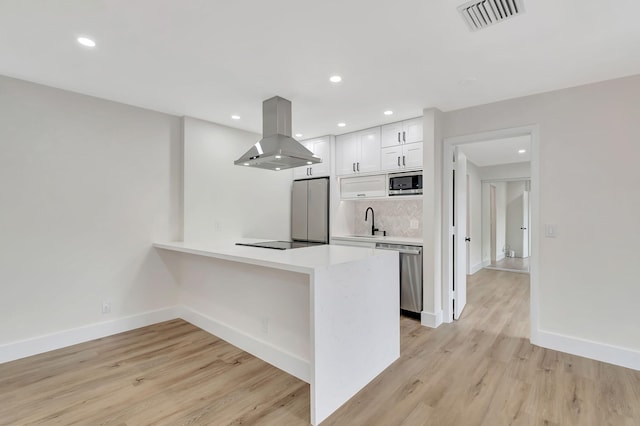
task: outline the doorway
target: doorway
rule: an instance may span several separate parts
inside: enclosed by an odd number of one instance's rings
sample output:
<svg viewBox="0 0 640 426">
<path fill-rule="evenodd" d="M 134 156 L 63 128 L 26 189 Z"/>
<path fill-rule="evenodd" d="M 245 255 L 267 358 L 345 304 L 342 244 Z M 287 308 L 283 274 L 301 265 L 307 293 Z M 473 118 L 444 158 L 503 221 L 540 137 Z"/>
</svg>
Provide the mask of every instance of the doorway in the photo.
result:
<svg viewBox="0 0 640 426">
<path fill-rule="evenodd" d="M 486 269 L 504 270 L 514 272 L 529 273 L 530 231 L 530 205 L 529 200 L 530 180 L 505 179 L 498 181 L 482 181 L 482 203 L 488 203 L 489 207 L 482 208 L 483 213 L 489 210 L 489 214 L 482 217 L 483 229 L 489 231 L 482 234 L 482 266 Z"/>
<path fill-rule="evenodd" d="M 537 159 L 537 126 L 527 126 L 445 139 L 443 153 L 443 287 L 443 321 L 449 322 L 463 317 L 464 304 L 466 300 L 466 276 L 486 267 L 519 270 L 525 267 L 513 265 L 517 258 L 531 273 L 531 318 L 537 318 L 537 287 L 535 279 L 535 254 L 537 247 L 537 238 L 531 229 L 536 227 L 538 166 Z M 511 217 L 519 217 L 518 224 L 519 236 L 510 231 L 510 244 L 506 243 L 506 204 L 501 208 L 501 195 L 506 200 L 507 184 L 514 203 L 519 202 L 519 210 L 513 203 Z M 515 195 L 517 186 L 526 187 L 526 193 Z M 504 230 L 500 229 L 500 214 L 505 222 Z M 515 220 L 511 220 L 512 228 Z"/>
</svg>

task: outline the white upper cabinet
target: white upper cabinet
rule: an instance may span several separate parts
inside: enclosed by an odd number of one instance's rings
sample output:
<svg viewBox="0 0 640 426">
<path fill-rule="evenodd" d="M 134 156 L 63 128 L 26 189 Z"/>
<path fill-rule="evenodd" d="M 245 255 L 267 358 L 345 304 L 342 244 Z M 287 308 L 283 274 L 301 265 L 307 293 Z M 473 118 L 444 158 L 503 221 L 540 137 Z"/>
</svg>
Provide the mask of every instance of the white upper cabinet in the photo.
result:
<svg viewBox="0 0 640 426">
<path fill-rule="evenodd" d="M 396 146 L 407 143 L 411 143 L 422 142 L 423 134 L 423 119 L 421 117 L 413 119 L 382 126 L 382 137 L 381 144 L 382 148 Z"/>
<path fill-rule="evenodd" d="M 309 177 L 329 176 L 331 168 L 331 161 L 330 136 L 323 137 L 304 141 L 300 143 L 313 153 L 313 154 L 322 159 L 322 163 L 315 164 L 307 166 L 298 167 L 294 169 L 294 178 L 297 179 Z"/>
<path fill-rule="evenodd" d="M 374 128 L 358 132 L 360 141 L 360 159 L 357 166 L 357 172 L 375 172 L 380 170 L 380 161 L 381 157 L 380 148 L 380 127 Z"/>
<path fill-rule="evenodd" d="M 382 126 L 381 157 L 381 169 L 384 171 L 395 171 L 405 169 L 414 169 L 423 167 L 423 145 L 422 140 L 423 134 L 422 117 L 414 119 L 407 120 Z"/>
<path fill-rule="evenodd" d="M 347 134 L 336 137 L 336 175 L 350 175 L 380 171 L 380 161 L 381 157 L 380 146 L 380 127 L 374 128 Z"/>
<path fill-rule="evenodd" d="M 419 143 L 403 144 L 398 146 L 382 148 L 381 153 L 382 158 L 381 163 L 381 167 L 383 171 L 396 171 L 406 169 L 413 169 L 422 168 L 423 164 L 423 142 L 417 142 Z"/>
</svg>

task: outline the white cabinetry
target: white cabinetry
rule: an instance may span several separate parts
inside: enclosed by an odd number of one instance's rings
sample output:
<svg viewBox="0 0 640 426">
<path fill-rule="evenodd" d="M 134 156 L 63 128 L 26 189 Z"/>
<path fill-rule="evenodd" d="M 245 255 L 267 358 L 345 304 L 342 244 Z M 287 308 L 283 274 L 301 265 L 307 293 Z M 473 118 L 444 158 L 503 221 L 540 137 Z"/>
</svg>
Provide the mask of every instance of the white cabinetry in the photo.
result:
<svg viewBox="0 0 640 426">
<path fill-rule="evenodd" d="M 381 175 L 359 176 L 341 178 L 340 183 L 340 188 L 341 198 L 346 199 L 360 198 L 377 197 L 384 197 L 386 194 L 386 175 Z"/>
<path fill-rule="evenodd" d="M 322 159 L 322 163 L 301 167 L 294 168 L 294 178 L 298 179 L 307 177 L 330 176 L 331 162 L 330 136 L 326 136 L 324 137 L 303 141 L 300 143 L 313 153 L 313 154 Z"/>
<path fill-rule="evenodd" d="M 336 175 L 351 175 L 361 173 L 375 172 L 380 170 L 380 160 L 381 156 L 380 147 L 380 127 L 373 128 L 336 137 Z"/>
<path fill-rule="evenodd" d="M 381 151 L 381 163 L 383 171 L 394 171 L 413 168 L 421 168 L 423 164 L 423 142 L 417 142 L 419 143 L 403 144 L 398 146 L 382 148 Z"/>
<path fill-rule="evenodd" d="M 382 126 L 381 137 L 381 170 L 386 171 L 393 171 L 406 169 L 421 168 L 423 165 L 422 118 L 417 118 Z"/>
<path fill-rule="evenodd" d="M 388 147 L 411 143 L 422 142 L 423 138 L 423 118 L 414 118 L 416 119 L 407 120 L 382 126 L 381 148 Z"/>
</svg>

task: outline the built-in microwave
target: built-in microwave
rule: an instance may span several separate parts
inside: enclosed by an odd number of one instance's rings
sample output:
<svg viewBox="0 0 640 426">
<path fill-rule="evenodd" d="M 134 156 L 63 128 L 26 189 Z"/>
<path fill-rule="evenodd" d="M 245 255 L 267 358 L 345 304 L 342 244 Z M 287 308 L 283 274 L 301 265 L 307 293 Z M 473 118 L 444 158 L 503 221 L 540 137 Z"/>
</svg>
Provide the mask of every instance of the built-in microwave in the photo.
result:
<svg viewBox="0 0 640 426">
<path fill-rule="evenodd" d="M 388 175 L 388 192 L 389 196 L 408 195 L 420 195 L 423 193 L 422 180 L 422 171 L 415 171 L 411 172 L 393 173 Z"/>
</svg>

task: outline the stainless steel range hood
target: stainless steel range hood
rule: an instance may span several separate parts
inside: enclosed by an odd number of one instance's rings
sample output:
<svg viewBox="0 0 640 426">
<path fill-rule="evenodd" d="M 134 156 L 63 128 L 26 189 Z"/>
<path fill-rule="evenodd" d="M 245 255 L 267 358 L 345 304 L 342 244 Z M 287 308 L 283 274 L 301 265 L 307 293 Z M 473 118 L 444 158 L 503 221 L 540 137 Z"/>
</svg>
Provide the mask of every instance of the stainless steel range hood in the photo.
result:
<svg viewBox="0 0 640 426">
<path fill-rule="evenodd" d="M 301 166 L 310 165 L 322 162 L 323 161 L 297 141 L 291 137 L 292 126 L 291 121 L 291 102 L 283 98 L 276 96 L 263 102 L 263 138 L 249 149 L 246 153 L 233 163 L 236 165 L 254 167 L 272 170 L 282 170 Z"/>
</svg>

